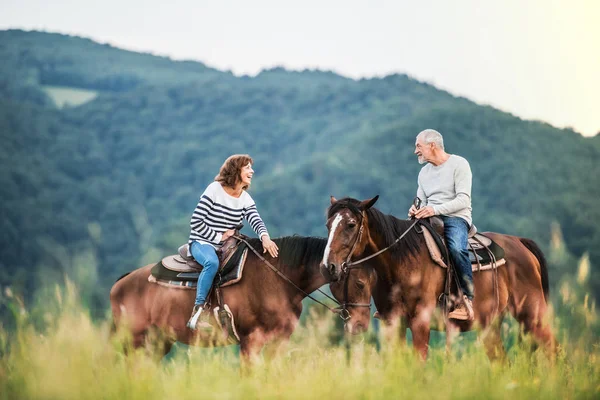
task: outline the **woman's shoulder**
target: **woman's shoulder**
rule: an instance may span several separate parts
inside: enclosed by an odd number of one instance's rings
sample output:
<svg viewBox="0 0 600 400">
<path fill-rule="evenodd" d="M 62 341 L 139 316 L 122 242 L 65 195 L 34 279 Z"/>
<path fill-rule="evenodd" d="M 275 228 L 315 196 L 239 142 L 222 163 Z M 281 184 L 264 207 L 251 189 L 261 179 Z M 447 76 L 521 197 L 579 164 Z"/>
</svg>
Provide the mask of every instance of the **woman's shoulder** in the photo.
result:
<svg viewBox="0 0 600 400">
<path fill-rule="evenodd" d="M 223 189 L 220 183 L 216 181 L 214 181 L 207 186 L 204 192 L 204 194 L 211 196 L 212 196 L 218 193 L 223 190 Z"/>
<path fill-rule="evenodd" d="M 242 191 L 241 199 L 246 207 L 249 206 L 253 205 L 255 203 L 253 199 L 249 193 L 245 190 Z"/>
</svg>

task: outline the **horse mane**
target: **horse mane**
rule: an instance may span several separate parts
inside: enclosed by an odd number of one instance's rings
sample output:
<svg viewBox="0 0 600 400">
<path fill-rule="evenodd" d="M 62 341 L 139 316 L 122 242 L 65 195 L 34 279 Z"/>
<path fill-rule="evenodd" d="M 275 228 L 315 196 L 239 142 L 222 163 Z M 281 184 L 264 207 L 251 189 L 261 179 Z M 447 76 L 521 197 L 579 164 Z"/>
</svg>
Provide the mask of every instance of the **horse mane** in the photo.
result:
<svg viewBox="0 0 600 400">
<path fill-rule="evenodd" d="M 303 265 L 308 267 L 314 264 L 318 265 L 322 260 L 327 241 L 327 239 L 318 237 L 306 237 L 296 235 L 272 239 L 277 245 L 279 249 L 279 254 L 276 260 L 278 265 L 284 267 L 293 269 Z M 261 254 L 263 253 L 262 241 L 256 238 L 248 238 L 248 243 Z"/>
<path fill-rule="evenodd" d="M 370 225 L 376 226 L 376 230 L 382 235 L 384 242 L 384 246 L 389 246 L 409 228 L 412 222 L 407 220 L 402 220 L 397 218 L 392 215 L 386 215 L 374 207 L 370 207 L 366 212 L 367 217 Z M 414 257 L 418 256 L 420 248 L 420 240 L 419 235 L 415 229 L 411 229 L 402 240 L 388 250 L 392 255 L 393 258 L 399 260 L 403 258 L 412 256 Z M 356 215 L 360 215 L 361 211 L 359 207 L 361 202 L 352 198 L 343 198 L 328 208 L 327 213 L 327 218 L 330 218 L 343 209 L 348 209 Z"/>
</svg>

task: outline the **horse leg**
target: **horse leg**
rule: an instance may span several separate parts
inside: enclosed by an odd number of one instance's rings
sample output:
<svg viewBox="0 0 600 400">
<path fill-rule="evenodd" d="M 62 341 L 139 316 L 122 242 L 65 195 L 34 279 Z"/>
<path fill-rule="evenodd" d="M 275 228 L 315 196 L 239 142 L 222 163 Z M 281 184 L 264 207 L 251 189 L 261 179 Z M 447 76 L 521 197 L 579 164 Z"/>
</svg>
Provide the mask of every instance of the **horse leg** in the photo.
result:
<svg viewBox="0 0 600 400">
<path fill-rule="evenodd" d="M 409 319 L 409 326 L 411 330 L 413 339 L 413 344 L 415 348 L 424 362 L 426 360 L 428 352 L 428 347 L 430 336 L 430 328 L 431 316 L 433 312 L 433 307 L 420 307 L 418 306 L 415 314 Z"/>
<path fill-rule="evenodd" d="M 537 343 L 543 345 L 546 350 L 550 351 L 550 353 L 554 353 L 556 342 L 546 318 L 547 306 L 543 295 L 538 295 L 534 293 L 530 293 L 521 298 L 520 301 L 513 299 L 510 308 L 512 314 L 519 323 L 522 328 L 524 333 L 531 333 L 535 339 Z"/>
<path fill-rule="evenodd" d="M 399 341 L 401 345 L 405 345 L 406 343 L 406 332 L 408 328 L 408 319 L 404 316 L 400 316 L 399 321 L 398 331 L 398 335 Z"/>
<path fill-rule="evenodd" d="M 450 356 L 452 349 L 452 345 L 460 333 L 460 327 L 455 323 L 451 320 L 449 318 L 446 322 L 446 354 Z"/>
<path fill-rule="evenodd" d="M 501 336 L 501 329 L 504 315 L 501 314 L 481 332 L 481 337 L 487 354 L 490 360 L 499 360 L 504 361 L 506 354 Z"/>
<path fill-rule="evenodd" d="M 129 354 L 129 351 L 137 349 L 144 346 L 146 342 L 149 328 L 147 321 L 137 318 L 132 319 L 130 318 L 124 321 L 122 320 L 117 323 L 116 327 L 115 335 L 119 332 L 126 333 L 124 337 L 119 333 L 117 336 L 119 341 L 119 345 L 125 354 Z"/>
<path fill-rule="evenodd" d="M 155 325 L 153 325 L 148 328 L 143 336 L 139 335 L 138 343 L 142 339 L 141 345 L 145 347 L 147 352 L 150 356 L 158 361 L 164 357 L 170 350 L 175 341 L 175 339 L 173 335 L 161 328 Z M 134 348 L 136 344 L 135 336 L 134 339 Z"/>
<path fill-rule="evenodd" d="M 289 334 L 287 336 L 274 340 L 268 343 L 265 347 L 263 352 L 265 359 L 270 361 L 279 357 L 285 350 L 289 341 Z"/>
<path fill-rule="evenodd" d="M 240 350 L 242 370 L 245 371 L 249 371 L 253 365 L 258 362 L 260 352 L 266 343 L 267 339 L 263 331 L 259 329 L 255 329 L 254 331 L 247 335 L 242 336 L 240 339 Z"/>
<path fill-rule="evenodd" d="M 386 318 L 379 317 L 381 324 L 380 322 L 381 335 L 385 343 L 404 346 L 406 343 L 406 331 L 409 326 L 408 323 L 408 319 L 403 314 L 398 316 L 392 317 L 389 316 Z"/>
</svg>

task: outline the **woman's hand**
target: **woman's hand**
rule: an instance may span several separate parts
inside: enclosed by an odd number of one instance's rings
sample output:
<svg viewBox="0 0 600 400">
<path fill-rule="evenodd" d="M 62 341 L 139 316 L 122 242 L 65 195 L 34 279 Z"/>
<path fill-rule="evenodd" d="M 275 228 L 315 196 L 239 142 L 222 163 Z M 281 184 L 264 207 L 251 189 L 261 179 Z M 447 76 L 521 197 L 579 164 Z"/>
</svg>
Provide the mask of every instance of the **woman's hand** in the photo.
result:
<svg viewBox="0 0 600 400">
<path fill-rule="evenodd" d="M 222 235 L 221 242 L 224 242 L 232 236 L 235 232 L 235 230 L 234 229 L 230 229 L 222 233 Z"/>
<path fill-rule="evenodd" d="M 272 241 L 268 235 L 263 235 L 261 238 L 262 244 L 264 249 L 263 253 L 267 252 L 268 251 L 270 255 L 275 259 L 278 255 L 278 248 L 276 244 Z"/>
</svg>

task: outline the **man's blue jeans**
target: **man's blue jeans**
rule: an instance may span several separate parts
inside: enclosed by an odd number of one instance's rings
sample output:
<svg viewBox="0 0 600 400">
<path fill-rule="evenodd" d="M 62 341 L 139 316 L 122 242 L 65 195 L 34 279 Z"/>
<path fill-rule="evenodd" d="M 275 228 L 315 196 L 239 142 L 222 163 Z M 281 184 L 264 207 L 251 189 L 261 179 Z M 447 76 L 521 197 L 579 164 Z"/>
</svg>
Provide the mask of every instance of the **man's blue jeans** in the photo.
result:
<svg viewBox="0 0 600 400">
<path fill-rule="evenodd" d="M 190 247 L 190 250 L 195 260 L 203 266 L 203 268 L 198 278 L 197 293 L 195 304 L 198 305 L 203 305 L 210 289 L 219 266 L 219 260 L 215 248 L 207 244 L 201 244 L 197 241 L 193 241 Z"/>
<path fill-rule="evenodd" d="M 444 222 L 444 235 L 451 259 L 457 273 L 459 282 L 458 283 L 461 287 L 463 292 L 468 298 L 472 300 L 474 296 L 474 289 L 471 262 L 470 263 L 468 252 L 468 236 L 469 226 L 466 220 L 459 217 L 455 217 L 441 216 Z"/>
</svg>

